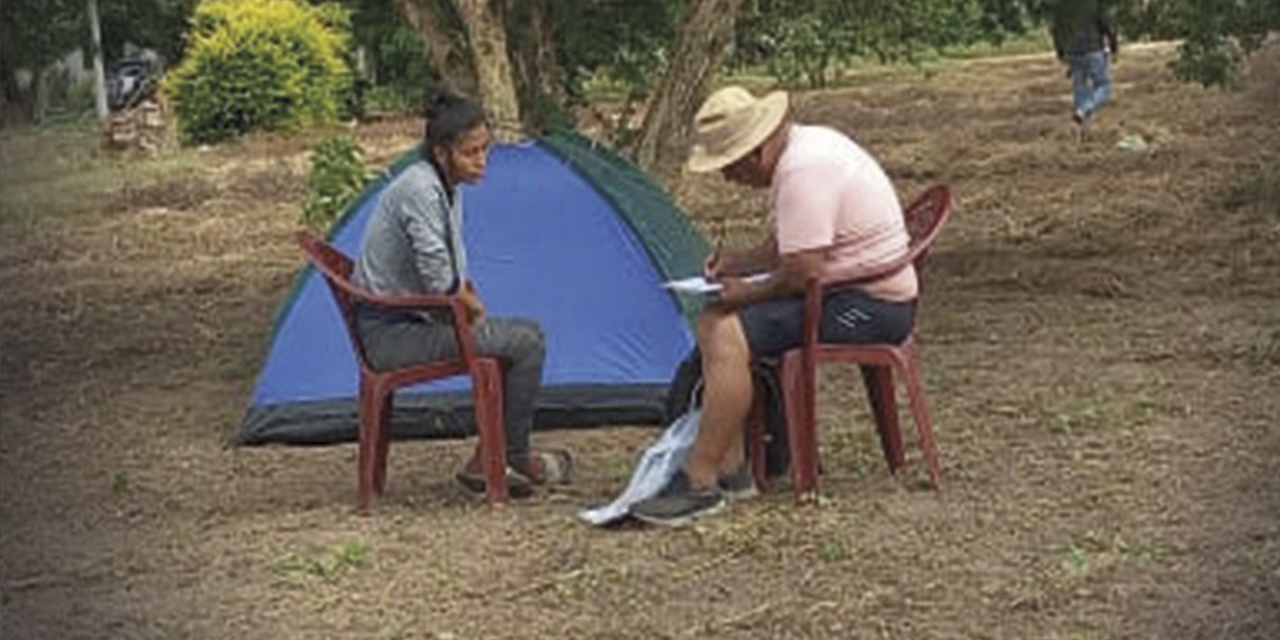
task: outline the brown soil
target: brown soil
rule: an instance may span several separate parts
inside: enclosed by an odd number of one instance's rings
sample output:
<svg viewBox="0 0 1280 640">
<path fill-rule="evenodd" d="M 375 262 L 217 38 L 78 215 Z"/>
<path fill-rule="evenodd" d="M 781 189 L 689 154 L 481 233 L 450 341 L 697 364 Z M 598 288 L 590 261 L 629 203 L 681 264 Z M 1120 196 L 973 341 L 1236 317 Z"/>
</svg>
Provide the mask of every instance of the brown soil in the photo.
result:
<svg viewBox="0 0 1280 640">
<path fill-rule="evenodd" d="M 921 327 L 927 383 L 946 470 L 942 493 L 926 490 L 918 454 L 905 474 L 892 478 L 877 455 L 854 371 L 825 370 L 820 405 L 826 465 L 821 505 L 797 509 L 786 485 L 687 531 L 594 531 L 573 520 L 574 509 L 620 490 L 631 459 L 655 431 L 628 426 L 537 436 L 577 451 L 582 473 L 571 488 L 492 512 L 449 480 L 468 442 L 412 442 L 393 446 L 389 491 L 370 518 L 355 517 L 353 447 L 223 449 L 221 439 L 240 419 L 275 307 L 301 262 L 290 240 L 303 195 L 303 144 L 260 139 L 154 166 L 141 174 L 112 169 L 105 180 L 78 179 L 98 160 L 74 154 L 57 133 L 3 138 L 4 214 L 0 234 L 0 497 L 0 638 L 230 638 L 747 638 L 1272 639 L 1280 637 L 1280 93 L 1280 49 L 1256 63 L 1253 89 L 1229 94 L 1177 83 L 1166 69 L 1170 47 L 1131 48 L 1117 70 L 1116 99 L 1082 138 L 1073 135 L 1063 71 L 1046 55 L 945 65 L 926 77 L 914 72 L 851 76 L 847 88 L 797 96 L 801 119 L 842 127 L 883 160 L 906 198 L 937 181 L 955 186 L 961 203 L 929 266 Z M 710 180 L 685 179 L 673 189 L 708 231 L 744 243 L 759 227 L 758 198 Z M 381 123 L 358 132 L 375 157 L 387 159 L 414 138 L 413 123 Z M 1130 133 L 1151 145 L 1141 153 L 1116 147 Z"/>
</svg>

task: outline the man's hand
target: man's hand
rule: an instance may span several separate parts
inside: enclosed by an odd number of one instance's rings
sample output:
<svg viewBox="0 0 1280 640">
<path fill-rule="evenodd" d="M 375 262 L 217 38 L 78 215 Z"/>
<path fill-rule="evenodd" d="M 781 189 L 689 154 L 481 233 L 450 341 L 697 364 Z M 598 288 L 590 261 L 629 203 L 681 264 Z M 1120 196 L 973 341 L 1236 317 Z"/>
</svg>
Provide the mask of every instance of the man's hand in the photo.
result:
<svg viewBox="0 0 1280 640">
<path fill-rule="evenodd" d="M 723 276 L 718 282 L 721 287 L 714 297 L 715 304 L 731 310 L 747 306 L 780 295 L 778 287 L 780 281 L 770 274 L 756 274 L 744 277 L 733 275 Z"/>
<path fill-rule="evenodd" d="M 744 306 L 747 302 L 748 298 L 748 292 L 751 285 L 742 278 L 729 276 L 721 278 L 720 282 L 723 288 L 719 291 L 718 300 L 720 304 L 733 308 Z"/>
<path fill-rule="evenodd" d="M 724 275 L 723 260 L 720 251 L 716 250 L 709 254 L 704 260 L 702 269 L 704 278 L 710 281 L 718 280 Z"/>
</svg>

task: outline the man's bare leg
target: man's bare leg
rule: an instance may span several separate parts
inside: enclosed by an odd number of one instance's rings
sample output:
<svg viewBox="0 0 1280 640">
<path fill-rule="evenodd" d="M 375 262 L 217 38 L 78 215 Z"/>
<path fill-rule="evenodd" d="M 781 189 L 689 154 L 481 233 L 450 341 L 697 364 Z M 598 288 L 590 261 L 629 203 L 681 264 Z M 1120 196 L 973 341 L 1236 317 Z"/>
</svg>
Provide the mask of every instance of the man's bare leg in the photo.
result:
<svg viewBox="0 0 1280 640">
<path fill-rule="evenodd" d="M 709 307 L 699 318 L 698 335 L 704 382 L 702 410 L 697 440 L 684 468 L 693 488 L 705 488 L 714 486 L 719 476 L 739 470 L 744 458 L 743 428 L 752 404 L 753 386 L 750 370 L 750 351 L 738 315 Z"/>
</svg>

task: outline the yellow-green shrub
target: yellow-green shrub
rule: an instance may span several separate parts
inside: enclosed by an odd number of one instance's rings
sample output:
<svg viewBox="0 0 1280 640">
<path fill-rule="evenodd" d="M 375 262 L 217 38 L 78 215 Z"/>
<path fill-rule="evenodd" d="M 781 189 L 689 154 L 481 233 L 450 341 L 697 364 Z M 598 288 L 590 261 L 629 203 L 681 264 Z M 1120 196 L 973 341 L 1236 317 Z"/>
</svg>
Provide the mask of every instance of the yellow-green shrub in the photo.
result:
<svg viewBox="0 0 1280 640">
<path fill-rule="evenodd" d="M 255 130 L 292 131 L 305 124 L 328 121 L 337 118 L 353 79 L 344 57 L 348 42 L 349 15 L 337 6 L 312 7 L 297 0 L 205 0 L 195 9 L 188 34 L 187 56 L 164 84 L 171 99 L 185 140 L 198 143 L 215 142 Z"/>
</svg>

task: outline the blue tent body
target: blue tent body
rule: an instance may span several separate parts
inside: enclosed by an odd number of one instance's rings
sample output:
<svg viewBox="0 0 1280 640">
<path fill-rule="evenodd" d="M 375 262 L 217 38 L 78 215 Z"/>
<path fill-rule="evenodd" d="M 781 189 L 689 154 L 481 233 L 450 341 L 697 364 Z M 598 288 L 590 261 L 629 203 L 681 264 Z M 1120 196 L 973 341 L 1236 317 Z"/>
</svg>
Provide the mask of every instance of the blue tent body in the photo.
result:
<svg viewBox="0 0 1280 640">
<path fill-rule="evenodd" d="M 659 285 L 666 279 L 695 273 L 707 246 L 680 210 L 636 168 L 585 139 L 571 134 L 558 134 L 532 142 L 494 146 L 485 179 L 478 185 L 464 187 L 465 235 L 470 272 L 492 316 L 522 316 L 539 320 L 547 337 L 548 353 L 536 416 L 537 428 L 659 422 L 663 417 L 666 388 L 678 363 L 695 345 L 688 320 L 696 310 Z M 358 369 L 341 317 L 319 272 L 306 267 L 278 313 L 270 347 L 236 441 L 242 445 L 275 442 L 316 444 L 355 439 L 357 419 Z M 464 377 L 398 392 L 392 426 L 395 437 L 456 436 L 472 432 L 471 399 Z M 343 216 L 330 234 L 332 243 L 349 255 L 356 256 L 368 220 L 387 181 L 416 158 L 412 151 L 389 169 Z"/>
</svg>

